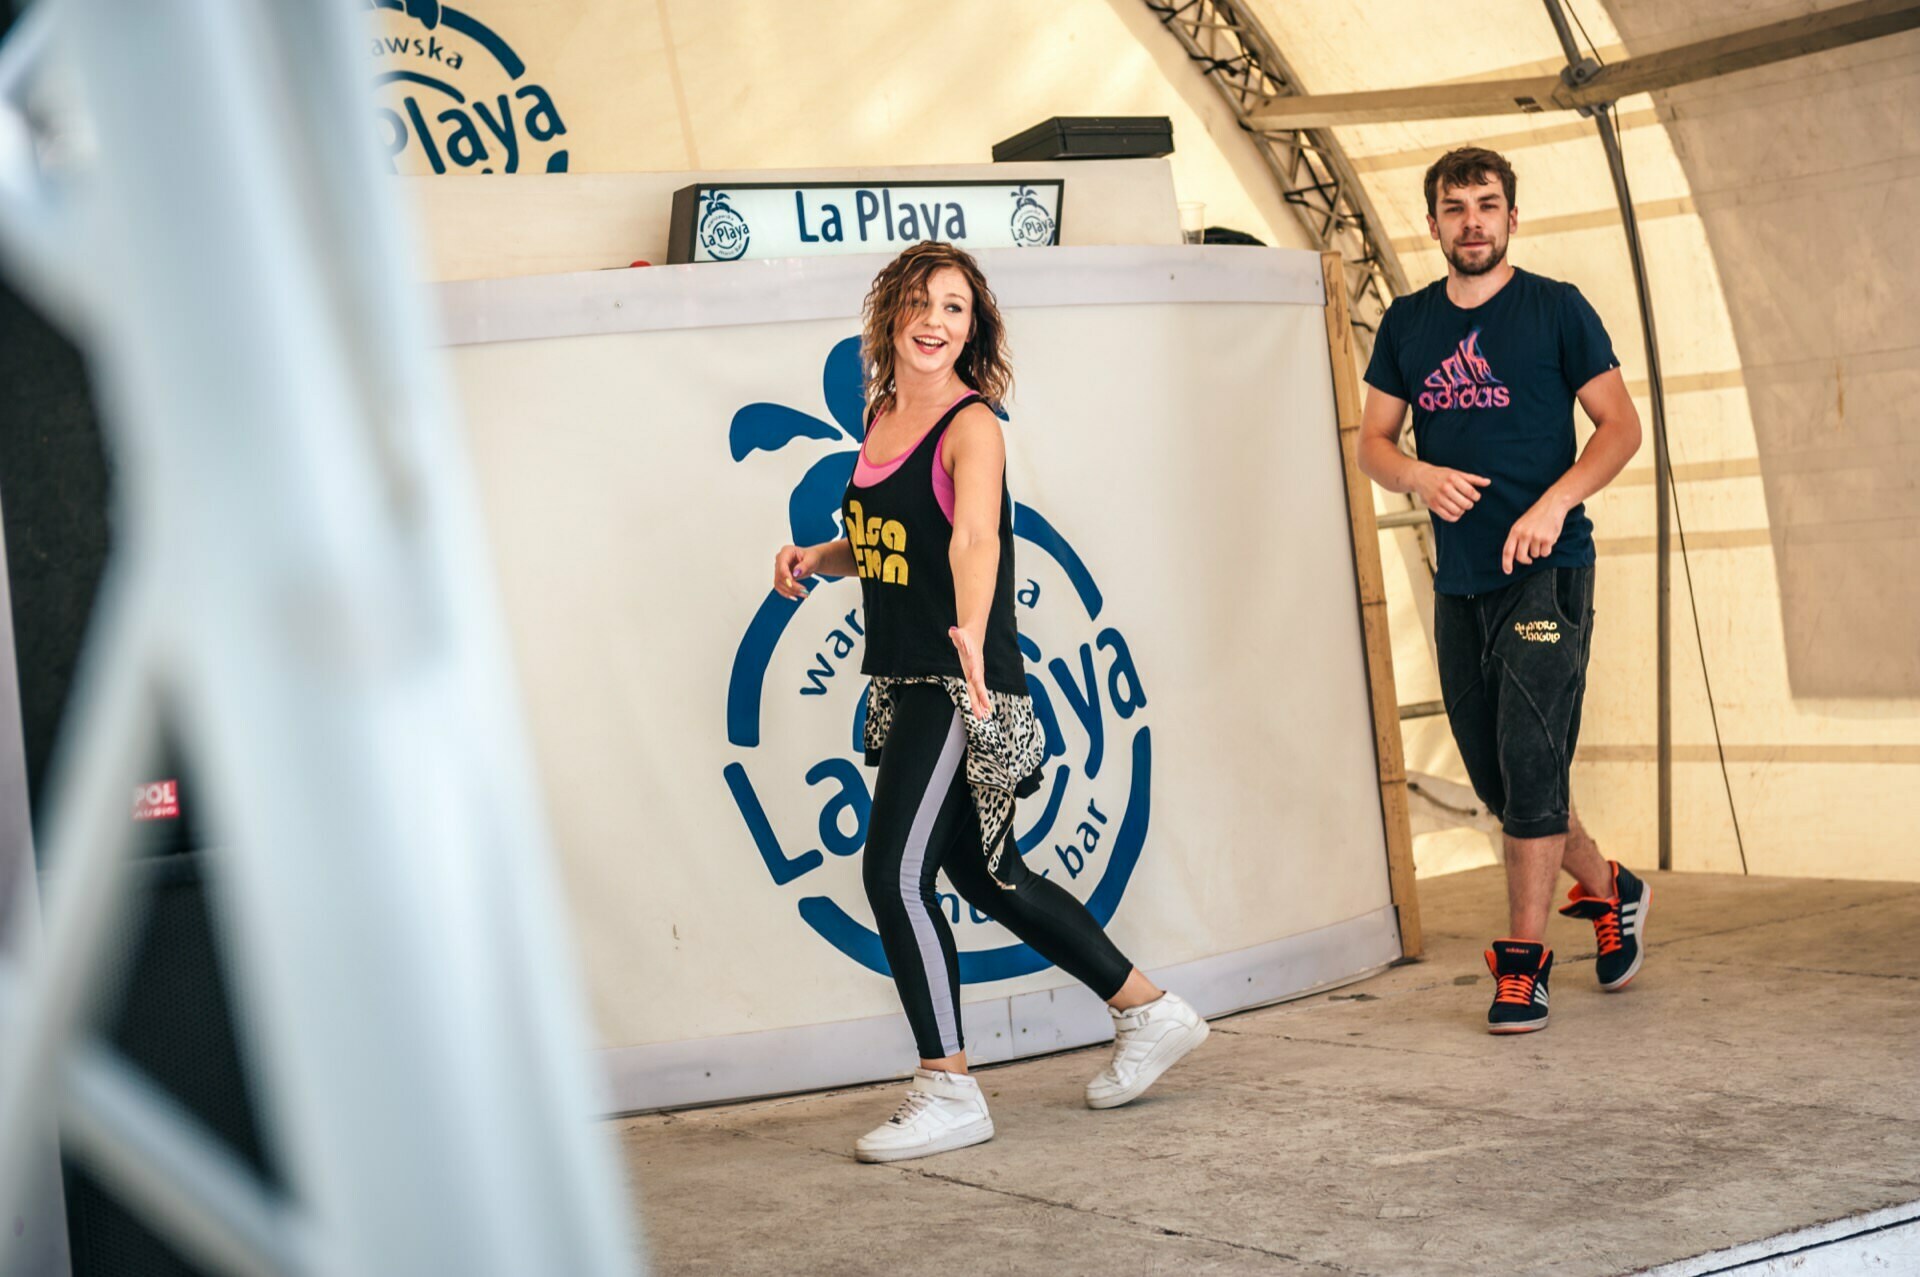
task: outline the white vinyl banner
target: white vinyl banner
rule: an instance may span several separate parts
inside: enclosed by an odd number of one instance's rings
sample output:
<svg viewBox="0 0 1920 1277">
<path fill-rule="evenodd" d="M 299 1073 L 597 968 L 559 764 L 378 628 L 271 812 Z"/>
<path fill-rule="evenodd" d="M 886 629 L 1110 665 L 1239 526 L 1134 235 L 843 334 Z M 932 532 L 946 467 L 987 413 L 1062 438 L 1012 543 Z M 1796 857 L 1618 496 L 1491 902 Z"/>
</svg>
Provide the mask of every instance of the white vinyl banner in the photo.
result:
<svg viewBox="0 0 1920 1277">
<path fill-rule="evenodd" d="M 441 285 L 440 292 L 552 818 L 619 1109 L 630 1110 L 900 1076 L 914 1054 L 861 887 L 860 862 L 873 777 L 860 756 L 862 620 L 857 581 L 824 581 L 800 604 L 770 592 L 773 551 L 839 536 L 837 507 L 862 438 L 857 306 L 883 256 L 611 272 Z M 1007 427 L 1022 648 L 1050 747 L 1043 788 L 1015 815 L 1026 863 L 1082 898 L 1130 959 L 1213 1015 L 1357 978 L 1398 956 L 1316 254 L 1241 248 L 1066 248 L 981 254 L 1008 321 L 1016 378 Z M 960 952 L 969 1055 L 985 1062 L 1095 1041 L 1111 1031 L 1097 999 L 949 892 L 940 896 Z"/>
</svg>

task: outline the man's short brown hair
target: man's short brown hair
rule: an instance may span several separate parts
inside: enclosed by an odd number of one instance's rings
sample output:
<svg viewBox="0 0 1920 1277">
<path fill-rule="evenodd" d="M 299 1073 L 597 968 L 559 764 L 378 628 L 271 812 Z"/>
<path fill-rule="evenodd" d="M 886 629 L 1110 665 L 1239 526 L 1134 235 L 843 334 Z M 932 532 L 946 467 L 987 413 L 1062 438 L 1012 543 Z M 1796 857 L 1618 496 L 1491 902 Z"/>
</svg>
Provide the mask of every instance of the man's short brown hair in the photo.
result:
<svg viewBox="0 0 1920 1277">
<path fill-rule="evenodd" d="M 1426 172 L 1424 182 L 1427 209 L 1430 217 L 1436 216 L 1437 201 L 1443 189 L 1478 185 L 1495 176 L 1499 179 L 1510 208 L 1517 207 L 1516 196 L 1517 179 L 1511 166 L 1500 153 L 1480 147 L 1462 147 L 1449 152 L 1438 159 Z"/>
</svg>

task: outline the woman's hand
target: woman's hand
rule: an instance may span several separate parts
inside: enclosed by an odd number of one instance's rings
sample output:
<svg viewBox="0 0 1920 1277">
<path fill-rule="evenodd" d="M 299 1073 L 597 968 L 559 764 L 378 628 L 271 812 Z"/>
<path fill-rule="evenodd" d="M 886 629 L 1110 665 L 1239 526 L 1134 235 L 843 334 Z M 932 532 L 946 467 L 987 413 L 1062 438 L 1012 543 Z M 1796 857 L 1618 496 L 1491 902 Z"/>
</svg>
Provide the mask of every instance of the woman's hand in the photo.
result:
<svg viewBox="0 0 1920 1277">
<path fill-rule="evenodd" d="M 950 627 L 949 636 L 956 649 L 963 677 L 967 685 L 972 712 L 976 718 L 984 719 L 990 717 L 992 710 L 984 676 L 983 644 L 981 638 L 959 627 Z"/>
<path fill-rule="evenodd" d="M 786 544 L 775 555 L 773 589 L 784 597 L 797 600 L 807 597 L 808 589 L 801 584 L 803 580 L 816 574 L 819 569 L 820 547 L 801 547 Z"/>
</svg>

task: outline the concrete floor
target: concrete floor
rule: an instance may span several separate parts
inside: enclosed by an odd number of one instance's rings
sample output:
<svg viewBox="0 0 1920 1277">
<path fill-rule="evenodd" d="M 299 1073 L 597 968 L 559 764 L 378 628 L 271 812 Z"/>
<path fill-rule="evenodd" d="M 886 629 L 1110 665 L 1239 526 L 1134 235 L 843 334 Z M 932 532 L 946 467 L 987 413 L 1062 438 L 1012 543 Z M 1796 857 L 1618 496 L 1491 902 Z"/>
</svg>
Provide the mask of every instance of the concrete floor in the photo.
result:
<svg viewBox="0 0 1920 1277">
<path fill-rule="evenodd" d="M 1538 1035 L 1495 1039 L 1481 1029 L 1491 987 L 1480 952 L 1505 918 L 1500 870 L 1482 869 L 1421 882 L 1427 959 L 1337 992 L 1217 1021 L 1213 1038 L 1130 1109 L 1086 1111 L 1079 1096 L 1104 1047 L 982 1070 L 999 1134 L 985 1146 L 884 1168 L 854 1163 L 851 1141 L 893 1111 L 897 1084 L 618 1122 L 656 1271 L 669 1274 L 1490 1273 L 1621 1274 L 1920 1197 L 1920 885 L 1654 874 L 1648 963 L 1629 990 L 1606 996 L 1593 984 L 1591 927 L 1555 917 L 1553 1026 Z"/>
</svg>

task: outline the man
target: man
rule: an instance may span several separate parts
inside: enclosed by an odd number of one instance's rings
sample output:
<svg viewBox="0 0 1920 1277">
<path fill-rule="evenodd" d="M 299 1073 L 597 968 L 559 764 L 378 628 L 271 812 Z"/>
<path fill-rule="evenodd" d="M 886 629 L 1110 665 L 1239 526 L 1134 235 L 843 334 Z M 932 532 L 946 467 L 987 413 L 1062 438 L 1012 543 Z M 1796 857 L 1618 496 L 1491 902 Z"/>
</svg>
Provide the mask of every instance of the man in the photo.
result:
<svg viewBox="0 0 1920 1277">
<path fill-rule="evenodd" d="M 1383 488 L 1418 495 L 1433 515 L 1436 550 L 1434 629 L 1443 696 L 1453 733 L 1476 792 L 1503 824 L 1510 930 L 1485 953 L 1497 987 L 1487 1022 L 1494 1033 L 1522 1033 L 1546 1027 L 1552 953 L 1544 944 L 1547 915 L 1562 866 L 1577 880 L 1563 914 L 1592 920 L 1598 939 L 1597 974 L 1603 990 L 1622 988 L 1639 970 L 1650 889 L 1629 871 L 1605 859 L 1572 814 L 1568 773 L 1578 733 L 1591 636 L 1594 561 L 1592 528 L 1581 504 L 1617 476 L 1640 445 L 1640 423 L 1601 320 L 1575 287 L 1518 269 L 1507 261 L 1508 239 L 1517 227 L 1516 176 L 1502 155 L 1467 147 L 1442 156 L 1424 176 L 1429 228 L 1449 264 L 1446 278 L 1394 302 L 1382 322 L 1366 377 L 1369 387 L 1358 444 L 1359 466 Z M 1577 459 L 1572 409 L 1576 398 L 1597 428 Z M 1418 460 L 1408 458 L 1395 446 L 1411 404 Z"/>
</svg>

